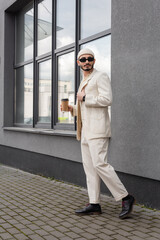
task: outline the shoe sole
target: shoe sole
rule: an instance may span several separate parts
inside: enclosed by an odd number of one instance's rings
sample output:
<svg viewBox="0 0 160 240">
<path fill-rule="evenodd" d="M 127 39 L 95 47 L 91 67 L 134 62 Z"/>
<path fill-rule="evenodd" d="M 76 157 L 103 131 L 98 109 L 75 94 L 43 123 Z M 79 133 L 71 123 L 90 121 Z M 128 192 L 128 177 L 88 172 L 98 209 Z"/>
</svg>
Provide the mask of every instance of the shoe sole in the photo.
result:
<svg viewBox="0 0 160 240">
<path fill-rule="evenodd" d="M 133 205 L 135 205 L 136 201 L 135 199 L 134 199 L 131 209 L 129 213 L 121 217 L 118 218 L 123 219 L 124 219 L 128 217 L 129 217 L 133 210 Z"/>
<path fill-rule="evenodd" d="M 99 215 L 103 213 L 101 212 L 91 212 L 87 213 L 74 213 L 79 216 L 92 215 Z"/>
</svg>

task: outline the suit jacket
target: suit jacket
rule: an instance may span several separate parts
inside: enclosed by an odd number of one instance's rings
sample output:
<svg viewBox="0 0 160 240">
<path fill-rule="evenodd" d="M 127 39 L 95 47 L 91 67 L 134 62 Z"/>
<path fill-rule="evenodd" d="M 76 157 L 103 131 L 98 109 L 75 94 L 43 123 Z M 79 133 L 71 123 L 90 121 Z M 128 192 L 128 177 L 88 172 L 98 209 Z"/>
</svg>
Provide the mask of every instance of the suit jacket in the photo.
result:
<svg viewBox="0 0 160 240">
<path fill-rule="evenodd" d="M 85 86 L 85 94 L 86 92 L 85 102 L 81 102 L 76 104 L 73 108 L 73 116 L 77 116 L 78 110 L 78 106 L 79 104 L 80 113 L 78 114 L 77 125 L 77 139 L 80 140 L 81 125 L 82 127 L 86 137 L 89 139 L 97 138 L 110 137 L 111 135 L 110 121 L 108 111 L 108 106 L 110 106 L 112 102 L 112 94 L 110 81 L 108 76 L 106 73 L 100 72 L 95 69 L 93 71 L 86 80 L 81 82 L 80 86 L 78 91 L 82 91 L 82 90 Z"/>
</svg>

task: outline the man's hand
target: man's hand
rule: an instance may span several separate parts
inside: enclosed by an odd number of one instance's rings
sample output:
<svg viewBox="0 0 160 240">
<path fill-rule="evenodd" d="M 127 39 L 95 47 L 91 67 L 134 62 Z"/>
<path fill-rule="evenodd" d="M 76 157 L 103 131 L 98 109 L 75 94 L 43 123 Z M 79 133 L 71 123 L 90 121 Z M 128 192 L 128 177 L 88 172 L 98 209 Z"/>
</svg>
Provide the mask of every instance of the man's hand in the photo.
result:
<svg viewBox="0 0 160 240">
<path fill-rule="evenodd" d="M 73 107 L 70 105 L 68 105 L 68 111 L 73 112 Z"/>
<path fill-rule="evenodd" d="M 85 89 L 83 87 L 82 91 L 77 93 L 77 100 L 79 101 L 83 101 L 83 96 L 85 96 Z"/>
<path fill-rule="evenodd" d="M 72 112 L 73 111 L 73 107 L 70 105 L 68 105 L 68 111 Z M 61 112 L 62 110 L 62 103 L 60 106 Z"/>
</svg>

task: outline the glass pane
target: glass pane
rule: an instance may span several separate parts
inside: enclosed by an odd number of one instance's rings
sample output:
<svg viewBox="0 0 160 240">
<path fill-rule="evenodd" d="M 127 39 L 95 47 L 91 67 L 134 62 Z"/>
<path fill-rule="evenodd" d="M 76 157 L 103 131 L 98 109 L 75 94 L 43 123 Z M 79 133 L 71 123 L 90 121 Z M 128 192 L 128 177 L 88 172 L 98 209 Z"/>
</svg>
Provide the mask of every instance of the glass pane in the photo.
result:
<svg viewBox="0 0 160 240">
<path fill-rule="evenodd" d="M 15 90 L 15 123 L 28 124 L 32 124 L 33 120 L 33 64 L 30 64 L 16 70 Z"/>
<path fill-rule="evenodd" d="M 72 105 L 74 104 L 74 88 L 75 84 L 74 67 L 74 52 L 72 52 L 58 57 L 58 122 L 61 123 L 74 123 L 74 119 L 69 112 L 61 112 L 60 109 L 61 99 L 64 98 L 68 98 L 69 100 L 69 104 Z"/>
<path fill-rule="evenodd" d="M 111 76 L 111 35 L 104 37 L 97 40 L 95 40 L 86 44 L 85 44 L 80 47 L 85 48 L 85 47 L 89 48 L 94 52 L 96 61 L 94 66 L 97 70 L 102 71 L 107 73 L 110 78 Z"/>
<path fill-rule="evenodd" d="M 38 9 L 38 55 L 41 55 L 47 53 L 51 51 L 52 41 L 52 0 L 39 0 Z"/>
<path fill-rule="evenodd" d="M 40 63 L 39 64 L 39 113 L 38 122 L 43 123 L 50 123 L 51 121 L 51 60 L 47 60 L 47 61 Z"/>
<path fill-rule="evenodd" d="M 94 34 L 98 33 L 107 29 L 111 28 L 111 0 L 82 0 L 81 3 L 81 39 L 88 37 Z"/>
<path fill-rule="evenodd" d="M 57 3 L 57 25 L 56 29 L 57 43 L 57 48 L 65 46 L 65 45 L 73 43 L 75 40 L 75 0 L 67 0 L 69 1 L 63 0 L 58 0 Z"/>
<path fill-rule="evenodd" d="M 33 58 L 33 2 L 27 6 L 20 12 L 18 14 L 16 18 L 16 63 L 22 62 Z"/>
</svg>

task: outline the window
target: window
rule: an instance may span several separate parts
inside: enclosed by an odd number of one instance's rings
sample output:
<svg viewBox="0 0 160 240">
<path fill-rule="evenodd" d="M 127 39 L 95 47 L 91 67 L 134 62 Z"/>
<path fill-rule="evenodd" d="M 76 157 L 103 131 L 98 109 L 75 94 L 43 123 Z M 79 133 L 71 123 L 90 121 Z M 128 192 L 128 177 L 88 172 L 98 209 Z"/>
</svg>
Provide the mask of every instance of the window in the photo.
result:
<svg viewBox="0 0 160 240">
<path fill-rule="evenodd" d="M 76 98 L 76 93 L 81 79 L 80 72 L 76 63 L 77 53 L 81 48 L 88 47 L 94 51 L 96 58 L 95 68 L 99 70 L 107 72 L 110 78 L 111 46 L 111 0 L 33 0 L 22 9 L 15 13 L 15 64 L 14 69 L 15 73 L 14 94 L 14 126 L 25 126 L 55 129 L 68 129 L 75 130 L 76 127 L 75 120 L 69 112 L 60 112 L 60 103 L 62 98 L 68 98 L 70 104 L 75 104 Z"/>
<path fill-rule="evenodd" d="M 21 124 L 32 124 L 33 122 L 33 64 L 31 63 L 32 64 L 28 64 L 23 67 L 18 68 L 16 71 L 15 91 L 15 122 Z"/>
<path fill-rule="evenodd" d="M 68 98 L 69 100 L 69 102 L 72 106 L 74 103 L 75 96 L 74 91 L 75 87 L 74 80 L 75 79 L 74 74 L 74 64 L 73 66 L 74 58 L 74 52 L 72 52 L 58 57 L 58 106 L 60 106 L 61 99 L 64 98 Z M 58 110 L 58 122 L 61 123 L 74 123 L 74 119 L 69 112 L 61 112 L 59 108 Z"/>
<path fill-rule="evenodd" d="M 57 3 L 57 16 L 56 23 L 57 21 L 56 32 L 56 46 L 57 48 L 62 47 L 75 42 L 75 7 L 76 1 L 74 0 L 68 0 L 70 1 L 62 0 L 58 0 Z"/>
<path fill-rule="evenodd" d="M 111 1 L 109 0 L 85 0 L 81 0 L 81 39 L 91 36 L 95 34 L 106 30 L 111 28 Z"/>
<path fill-rule="evenodd" d="M 14 117 L 14 122 L 18 124 L 33 124 L 33 39 L 33 27 L 34 23 L 33 14 L 33 2 L 32 2 L 23 9 L 23 10 L 18 13 L 16 17 L 16 43 L 15 60 L 16 64 L 15 73 L 15 95 L 14 108 L 15 112 Z"/>
<path fill-rule="evenodd" d="M 33 14 L 34 16 L 33 9 L 33 2 L 32 2 L 28 5 L 21 11 L 16 15 L 16 64 L 21 63 L 31 59 L 33 59 L 33 48 L 34 34 L 33 36 L 34 21 Z"/>
<path fill-rule="evenodd" d="M 39 86 L 38 91 L 39 89 L 38 96 L 38 117 L 38 122 L 41 123 L 50 123 L 51 125 L 51 85 L 52 87 L 51 80 L 51 59 L 49 60 L 44 61 L 40 63 L 39 64 L 39 76 L 38 80 Z"/>
<path fill-rule="evenodd" d="M 38 14 L 37 25 L 37 42 L 38 40 L 37 49 L 37 55 L 39 56 L 46 53 L 51 52 L 52 48 L 52 1 L 50 0 L 39 0 L 38 3 L 38 9 L 37 16 Z"/>
</svg>

